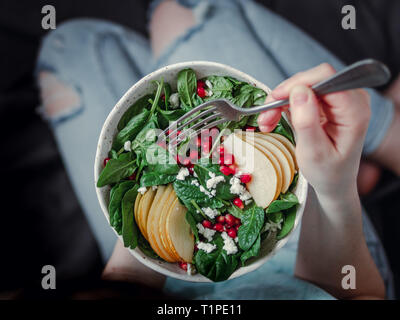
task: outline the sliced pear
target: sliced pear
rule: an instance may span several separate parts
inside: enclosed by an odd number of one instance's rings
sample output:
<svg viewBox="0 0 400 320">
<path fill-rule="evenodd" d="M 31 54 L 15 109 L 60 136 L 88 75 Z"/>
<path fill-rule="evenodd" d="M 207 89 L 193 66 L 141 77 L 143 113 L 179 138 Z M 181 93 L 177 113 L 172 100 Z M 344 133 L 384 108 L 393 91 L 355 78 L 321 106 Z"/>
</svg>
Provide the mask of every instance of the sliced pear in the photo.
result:
<svg viewBox="0 0 400 320">
<path fill-rule="evenodd" d="M 141 231 L 143 229 L 142 233 L 146 239 L 147 240 L 148 240 L 147 229 L 147 224 L 148 214 L 154 198 L 157 192 L 150 187 L 141 198 L 139 208 L 139 219 L 141 227 Z"/>
<path fill-rule="evenodd" d="M 161 213 L 163 212 L 164 204 L 173 190 L 172 185 L 168 185 L 160 198 L 156 203 L 156 199 L 154 199 L 148 216 L 147 225 L 147 232 L 150 244 L 153 248 L 159 255 L 163 259 L 168 262 L 177 262 L 169 253 L 164 247 L 161 240 L 159 230 L 159 225 Z"/>
<path fill-rule="evenodd" d="M 277 159 L 275 155 L 266 148 L 263 146 L 259 144 L 250 136 L 250 140 L 245 134 L 239 134 L 240 138 L 253 145 L 266 155 L 272 163 L 276 171 L 278 179 L 278 185 L 275 196 L 274 197 L 274 201 L 280 194 L 282 189 L 282 185 L 283 175 L 282 168 L 280 163 Z"/>
<path fill-rule="evenodd" d="M 290 184 L 286 186 L 289 187 L 293 179 L 295 171 L 295 166 L 294 161 L 290 153 L 286 147 L 278 140 L 275 138 L 271 136 L 259 133 L 255 133 L 255 137 L 257 137 L 261 139 L 259 141 L 263 140 L 271 143 L 277 147 L 284 155 L 284 158 L 282 158 L 282 162 L 283 161 L 285 157 L 289 164 L 290 170 L 290 179 L 288 179 L 289 183 Z M 288 188 L 283 188 L 282 192 L 286 192 Z"/>
<path fill-rule="evenodd" d="M 250 144 L 242 140 L 234 134 L 230 134 L 224 141 L 224 146 L 227 151 L 235 156 L 237 166 L 240 171 L 252 174 L 252 180 L 245 185 L 258 206 L 265 208 L 273 201 L 278 188 L 278 175 L 272 163 L 265 154 Z"/>
<path fill-rule="evenodd" d="M 172 247 L 174 247 L 177 253 L 182 260 L 186 262 L 192 262 L 193 255 L 194 249 L 194 237 L 191 230 L 190 226 L 185 218 L 187 209 L 176 198 L 173 204 L 168 213 L 166 221 L 166 236 Z"/>
<path fill-rule="evenodd" d="M 295 164 L 295 169 L 298 170 L 298 168 L 295 151 L 295 147 L 290 140 L 285 137 L 285 136 L 275 133 L 266 133 L 266 135 L 269 135 L 280 141 L 283 145 L 287 148 L 291 155 Z"/>
<path fill-rule="evenodd" d="M 292 168 L 291 167 L 289 161 L 283 152 L 276 145 L 269 141 L 262 139 L 258 136 L 254 134 L 254 141 L 257 146 L 262 146 L 267 149 L 273 154 L 275 155 L 281 166 L 282 172 L 282 183 L 280 192 L 281 192 L 285 193 L 289 187 L 291 183 L 293 176 Z M 247 134 L 246 137 L 252 137 Z"/>
<path fill-rule="evenodd" d="M 160 208 L 161 211 L 159 224 L 158 227 L 158 231 L 160 236 L 161 242 L 164 248 L 176 261 L 180 261 L 182 259 L 181 258 L 177 253 L 175 249 L 167 239 L 166 232 L 166 222 L 167 216 L 169 212 L 172 207 L 174 202 L 177 198 L 176 194 L 173 188 L 172 187 L 172 191 L 170 194 L 168 198 L 165 202 L 162 208 Z"/>
</svg>

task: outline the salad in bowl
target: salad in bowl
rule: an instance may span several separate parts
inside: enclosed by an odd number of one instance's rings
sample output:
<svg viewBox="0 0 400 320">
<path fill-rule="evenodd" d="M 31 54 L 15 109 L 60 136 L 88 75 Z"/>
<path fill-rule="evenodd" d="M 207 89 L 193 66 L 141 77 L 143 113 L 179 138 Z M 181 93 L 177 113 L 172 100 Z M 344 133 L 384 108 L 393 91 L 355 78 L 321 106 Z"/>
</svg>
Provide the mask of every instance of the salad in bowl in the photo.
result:
<svg viewBox="0 0 400 320">
<path fill-rule="evenodd" d="M 169 126 L 187 112 L 204 102 L 222 98 L 229 100 L 239 107 L 249 108 L 263 104 L 269 92 L 267 87 L 245 74 L 225 65 L 209 62 L 188 62 L 165 67 L 150 74 L 137 83 L 122 97 L 105 122 L 100 136 L 95 164 L 95 176 L 98 197 L 103 210 L 111 226 L 132 254 L 149 267 L 166 275 L 190 281 L 222 281 L 250 272 L 258 267 L 283 245 L 298 223 L 303 211 L 307 192 L 307 182 L 298 170 L 295 154 L 295 138 L 289 124 L 284 115 L 272 133 L 260 133 L 257 124 L 257 115 L 242 117 L 238 122 L 229 121 L 207 130 L 190 131 L 196 120 L 181 130 Z"/>
</svg>

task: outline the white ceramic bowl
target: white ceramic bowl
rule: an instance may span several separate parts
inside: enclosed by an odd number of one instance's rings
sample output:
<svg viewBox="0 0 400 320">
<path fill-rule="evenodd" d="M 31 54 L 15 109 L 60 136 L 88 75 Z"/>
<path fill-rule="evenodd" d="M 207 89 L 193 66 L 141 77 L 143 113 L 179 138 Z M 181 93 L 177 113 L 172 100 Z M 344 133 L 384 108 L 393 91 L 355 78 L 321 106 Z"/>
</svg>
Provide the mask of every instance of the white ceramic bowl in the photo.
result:
<svg viewBox="0 0 400 320">
<path fill-rule="evenodd" d="M 102 128 L 98 142 L 94 168 L 95 183 L 97 181 L 100 173 L 103 168 L 103 160 L 107 157 L 112 144 L 113 139 L 117 132 L 117 124 L 121 117 L 131 104 L 144 95 L 153 93 L 155 89 L 152 80 L 159 80 L 162 76 L 165 81 L 170 83 L 173 90 L 176 89 L 176 80 L 178 72 L 185 68 L 192 68 L 195 72 L 198 78 L 213 75 L 230 76 L 249 83 L 256 87 L 260 88 L 269 93 L 271 90 L 264 84 L 244 73 L 229 66 L 218 63 L 205 61 L 190 61 L 166 66 L 147 75 L 131 87 L 117 103 L 108 116 Z M 210 282 L 210 280 L 199 274 L 190 276 L 177 265 L 152 259 L 143 254 L 139 248 L 133 250 L 129 249 L 132 255 L 148 267 L 167 276 L 183 280 L 195 282 Z M 231 275 L 230 279 L 246 274 L 256 269 L 262 265 L 288 241 L 289 235 L 281 240 L 271 249 L 264 245 L 261 249 L 259 257 L 253 259 L 251 264 L 247 266 L 239 268 Z M 304 177 L 300 173 L 297 186 L 294 192 L 298 197 L 300 204 L 297 213 L 294 227 L 291 234 L 298 225 L 304 210 L 307 194 L 307 183 Z M 108 208 L 110 187 L 107 186 L 102 188 L 96 188 L 98 199 L 103 212 L 108 222 L 109 220 Z M 121 240 L 121 236 L 117 235 Z"/>
</svg>

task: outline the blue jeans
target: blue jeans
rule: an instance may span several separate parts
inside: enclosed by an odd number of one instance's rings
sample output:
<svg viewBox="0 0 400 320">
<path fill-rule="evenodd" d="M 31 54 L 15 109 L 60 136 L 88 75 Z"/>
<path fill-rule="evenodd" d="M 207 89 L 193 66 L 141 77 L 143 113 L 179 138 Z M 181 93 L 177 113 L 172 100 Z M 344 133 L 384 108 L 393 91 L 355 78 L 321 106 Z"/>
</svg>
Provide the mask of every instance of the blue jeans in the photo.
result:
<svg viewBox="0 0 400 320">
<path fill-rule="evenodd" d="M 48 72 L 55 76 L 57 85 L 68 86 L 71 104 L 61 110 L 56 108 L 46 108 L 46 96 L 40 110 L 51 125 L 71 181 L 101 250 L 105 262 L 110 257 L 116 238 L 103 215 L 96 199 L 93 175 L 93 165 L 97 141 L 103 122 L 112 108 L 126 90 L 146 74 L 162 66 L 177 62 L 193 60 L 206 60 L 219 62 L 230 65 L 249 74 L 272 88 L 291 75 L 324 62 L 330 63 L 337 69 L 341 69 L 343 64 L 319 44 L 287 21 L 252 1 L 203 1 L 192 8 L 197 23 L 170 45 L 157 60 L 153 58 L 148 40 L 134 32 L 115 24 L 93 19 L 82 19 L 66 22 L 47 35 L 43 41 L 37 64 L 36 72 L 42 92 L 54 85 L 42 80 L 41 73 Z M 274 283 L 265 282 L 264 286 L 277 287 L 276 282 L 283 284 L 282 276 L 293 275 L 299 227 L 284 248 L 266 264 L 251 274 L 220 284 L 195 285 L 172 279 L 167 280 L 166 288 L 171 292 L 195 298 L 242 298 L 228 289 L 235 285 L 235 292 L 241 292 L 240 287 L 249 289 L 253 294 L 246 290 L 246 298 L 279 298 L 276 289 L 269 297 L 268 290 L 251 290 L 251 279 L 257 282 L 257 276 L 274 273 Z M 373 90 L 369 90 L 371 97 L 372 115 L 364 147 L 364 153 L 369 154 L 379 146 L 391 123 L 394 109 L 392 103 Z M 383 249 L 368 218 L 364 214 L 364 229 L 367 242 L 372 255 L 380 270 L 388 289 L 388 296 L 393 298 L 391 274 Z M 281 297 L 288 298 L 329 298 L 322 290 L 292 277 Z"/>
</svg>

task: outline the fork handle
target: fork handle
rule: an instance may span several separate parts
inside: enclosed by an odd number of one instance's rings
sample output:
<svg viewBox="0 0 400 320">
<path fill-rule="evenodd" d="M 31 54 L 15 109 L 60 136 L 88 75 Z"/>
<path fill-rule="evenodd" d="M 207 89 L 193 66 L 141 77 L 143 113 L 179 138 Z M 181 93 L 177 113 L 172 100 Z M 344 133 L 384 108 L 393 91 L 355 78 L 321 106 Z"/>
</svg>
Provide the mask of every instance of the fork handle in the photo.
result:
<svg viewBox="0 0 400 320">
<path fill-rule="evenodd" d="M 371 59 L 367 59 L 354 63 L 333 75 L 333 76 L 314 85 L 312 88 L 315 94 L 319 96 L 335 92 L 359 88 L 372 87 L 380 86 L 386 84 L 391 79 L 391 74 L 388 68 L 381 62 Z M 264 105 L 241 110 L 243 114 L 247 115 L 254 114 L 264 111 L 284 106 L 289 104 L 289 99 L 280 100 Z"/>
</svg>

